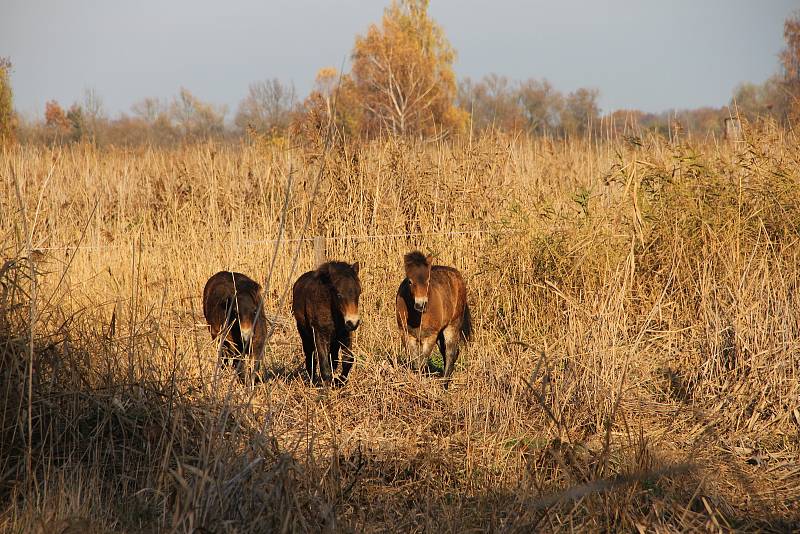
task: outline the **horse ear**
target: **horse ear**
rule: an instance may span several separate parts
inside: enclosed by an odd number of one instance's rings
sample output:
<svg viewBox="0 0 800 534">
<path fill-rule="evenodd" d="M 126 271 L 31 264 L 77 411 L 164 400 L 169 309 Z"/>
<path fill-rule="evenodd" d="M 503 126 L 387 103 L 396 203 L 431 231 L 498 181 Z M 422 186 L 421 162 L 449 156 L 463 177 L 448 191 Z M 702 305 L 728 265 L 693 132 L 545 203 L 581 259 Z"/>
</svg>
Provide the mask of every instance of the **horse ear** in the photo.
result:
<svg viewBox="0 0 800 534">
<path fill-rule="evenodd" d="M 433 262 L 433 256 L 434 255 L 430 254 L 426 256 L 425 260 L 427 265 L 431 266 Z"/>
<path fill-rule="evenodd" d="M 353 263 L 351 267 L 357 276 L 357 273 L 358 275 L 360 269 L 360 265 L 358 261 L 354 263 Z"/>
</svg>

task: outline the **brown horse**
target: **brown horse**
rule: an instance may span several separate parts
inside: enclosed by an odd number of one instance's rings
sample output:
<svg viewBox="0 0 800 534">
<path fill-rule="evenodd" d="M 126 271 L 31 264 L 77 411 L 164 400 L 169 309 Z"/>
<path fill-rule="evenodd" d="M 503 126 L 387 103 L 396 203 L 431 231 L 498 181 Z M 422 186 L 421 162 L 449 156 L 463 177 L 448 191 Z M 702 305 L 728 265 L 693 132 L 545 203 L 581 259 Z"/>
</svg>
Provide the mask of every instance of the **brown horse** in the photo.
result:
<svg viewBox="0 0 800 534">
<path fill-rule="evenodd" d="M 261 286 L 246 275 L 237 272 L 221 271 L 211 276 L 204 287 L 203 298 L 203 310 L 212 338 L 216 339 L 220 334 L 224 335 L 220 349 L 222 358 L 224 363 L 233 365 L 241 377 L 244 373 L 243 357 L 252 356 L 260 363 L 266 340 L 266 321 L 261 304 Z"/>
<path fill-rule="evenodd" d="M 339 386 L 345 383 L 354 360 L 351 348 L 351 334 L 360 324 L 358 304 L 362 286 L 358 277 L 359 263 L 351 264 L 335 261 L 322 264 L 317 270 L 307 272 L 298 278 L 293 287 L 293 297 L 292 308 L 302 342 L 307 372 L 312 383 L 316 383 L 315 371 L 318 364 L 320 374 L 325 384 L 330 384 L 333 379 L 332 372 L 336 370 L 340 360 L 339 351 L 343 349 L 341 376 L 334 381 L 334 385 Z"/>
<path fill-rule="evenodd" d="M 407 353 L 416 369 L 423 369 L 437 341 L 444 361 L 443 375 L 447 386 L 460 350 L 462 337 L 467 340 L 471 339 L 472 329 L 471 318 L 466 296 L 466 286 L 460 272 L 451 267 L 432 265 L 432 256 L 425 256 L 417 250 L 404 255 L 404 262 L 406 278 L 399 287 L 396 299 L 396 320 L 402 334 Z"/>
</svg>

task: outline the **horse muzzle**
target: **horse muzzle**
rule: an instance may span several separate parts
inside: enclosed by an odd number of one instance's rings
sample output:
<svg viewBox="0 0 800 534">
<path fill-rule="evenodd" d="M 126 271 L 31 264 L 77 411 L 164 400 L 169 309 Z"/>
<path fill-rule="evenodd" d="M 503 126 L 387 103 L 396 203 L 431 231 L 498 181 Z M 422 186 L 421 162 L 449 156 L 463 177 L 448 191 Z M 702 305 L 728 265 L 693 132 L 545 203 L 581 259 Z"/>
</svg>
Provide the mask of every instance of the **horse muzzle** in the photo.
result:
<svg viewBox="0 0 800 534">
<path fill-rule="evenodd" d="M 425 310 L 427 305 L 427 298 L 423 299 L 415 299 L 414 304 L 414 309 L 422 314 Z"/>
<path fill-rule="evenodd" d="M 349 331 L 353 331 L 357 329 L 360 324 L 360 315 L 347 315 L 345 318 L 345 326 Z"/>
</svg>

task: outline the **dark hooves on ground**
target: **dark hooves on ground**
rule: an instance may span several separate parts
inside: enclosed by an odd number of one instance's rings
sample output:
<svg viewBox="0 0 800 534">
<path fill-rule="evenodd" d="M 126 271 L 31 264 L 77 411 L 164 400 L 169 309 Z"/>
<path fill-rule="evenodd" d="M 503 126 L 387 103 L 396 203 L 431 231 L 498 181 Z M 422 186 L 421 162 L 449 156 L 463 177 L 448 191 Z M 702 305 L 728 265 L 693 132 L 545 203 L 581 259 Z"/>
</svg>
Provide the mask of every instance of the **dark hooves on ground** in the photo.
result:
<svg viewBox="0 0 800 534">
<path fill-rule="evenodd" d="M 321 388 L 329 387 L 333 389 L 337 389 L 342 387 L 347 384 L 347 380 L 339 377 L 335 377 L 329 381 L 325 381 L 317 377 L 314 379 L 308 381 L 312 387 Z"/>
</svg>

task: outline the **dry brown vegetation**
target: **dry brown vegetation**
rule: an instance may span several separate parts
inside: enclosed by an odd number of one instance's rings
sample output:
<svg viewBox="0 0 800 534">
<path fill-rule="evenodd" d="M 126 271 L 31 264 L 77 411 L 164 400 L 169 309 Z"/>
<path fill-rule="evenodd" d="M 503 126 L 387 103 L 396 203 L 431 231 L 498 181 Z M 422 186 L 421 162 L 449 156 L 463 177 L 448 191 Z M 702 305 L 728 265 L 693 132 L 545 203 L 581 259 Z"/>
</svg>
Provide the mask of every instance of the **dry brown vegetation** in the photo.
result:
<svg viewBox="0 0 800 534">
<path fill-rule="evenodd" d="M 16 145 L 2 153 L 0 338 L 2 405 L 0 444 L 0 529 L 13 532 L 530 531 L 783 531 L 800 526 L 800 358 L 798 235 L 800 224 L 798 139 L 768 124 L 746 129 L 744 142 L 720 146 L 654 138 L 558 141 L 495 138 L 433 145 L 393 141 L 335 145 L 331 150 L 252 143 L 239 146 L 197 145 L 171 150 L 101 151 L 80 144 L 53 149 Z M 345 389 L 311 389 L 303 375 L 299 339 L 289 319 L 286 287 L 313 263 L 310 242 L 282 241 L 267 292 L 267 311 L 278 324 L 265 356 L 272 375 L 251 390 L 215 363 L 216 350 L 202 321 L 200 294 L 207 276 L 227 267 L 267 280 L 288 187 L 285 238 L 326 235 L 329 257 L 362 262 L 362 324 L 354 341 L 358 359 Z M 416 246 L 465 273 L 475 325 L 475 339 L 462 354 L 450 390 L 393 362 L 401 351 L 394 324 L 394 293 L 402 277 L 402 254 Z"/>
</svg>

